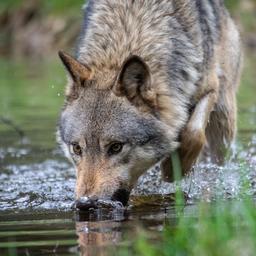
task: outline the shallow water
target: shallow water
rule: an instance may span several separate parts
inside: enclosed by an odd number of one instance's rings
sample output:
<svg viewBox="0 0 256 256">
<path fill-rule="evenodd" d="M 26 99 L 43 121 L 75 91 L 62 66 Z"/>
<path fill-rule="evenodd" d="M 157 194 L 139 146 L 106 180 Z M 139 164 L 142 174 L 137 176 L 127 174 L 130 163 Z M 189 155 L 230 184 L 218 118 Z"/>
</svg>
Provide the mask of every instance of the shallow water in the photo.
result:
<svg viewBox="0 0 256 256">
<path fill-rule="evenodd" d="M 175 221 L 175 212 L 171 205 L 174 196 L 168 195 L 174 192 L 174 185 L 161 181 L 158 167 L 151 170 L 141 178 L 130 202 L 130 206 L 126 211 L 100 212 L 80 215 L 70 209 L 74 199 L 75 172 L 56 145 L 55 138 L 55 128 L 60 107 L 62 103 L 65 80 L 64 72 L 59 64 L 33 63 L 24 65 L 5 62 L 0 72 L 0 201 L 0 255 L 76 255 L 80 253 L 88 256 L 92 253 L 103 254 L 114 246 L 129 246 L 139 228 L 143 228 L 156 240 L 166 219 Z M 182 181 L 182 187 L 187 196 L 187 206 L 184 210 L 188 216 L 196 216 L 196 207 L 195 202 L 199 200 L 211 201 L 219 198 L 239 198 L 245 193 L 256 196 L 256 102 L 255 97 L 256 85 L 252 83 L 242 85 L 239 95 L 239 132 L 234 154 L 224 167 L 217 167 L 210 164 L 196 166 L 195 172 Z M 245 101 L 243 95 L 249 95 Z"/>
</svg>

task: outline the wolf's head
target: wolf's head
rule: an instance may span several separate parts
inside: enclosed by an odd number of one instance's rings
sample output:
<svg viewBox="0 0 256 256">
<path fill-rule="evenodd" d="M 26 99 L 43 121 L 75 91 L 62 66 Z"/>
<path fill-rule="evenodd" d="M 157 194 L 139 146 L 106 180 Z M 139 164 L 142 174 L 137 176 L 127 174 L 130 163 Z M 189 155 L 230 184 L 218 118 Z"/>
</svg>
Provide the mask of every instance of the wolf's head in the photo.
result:
<svg viewBox="0 0 256 256">
<path fill-rule="evenodd" d="M 120 201 L 125 205 L 128 200 L 130 192 L 140 175 L 153 165 L 159 161 L 167 154 L 176 147 L 173 136 L 169 131 L 169 127 L 160 120 L 157 105 L 157 96 L 153 89 L 153 85 L 149 68 L 143 60 L 136 56 L 132 56 L 126 60 L 121 68 L 117 73 L 110 87 L 103 89 L 98 84 L 96 71 L 61 51 L 60 56 L 68 72 L 69 80 L 66 103 L 61 114 L 58 131 L 58 138 L 67 156 L 75 166 L 77 174 L 76 197 L 95 197 Z"/>
</svg>

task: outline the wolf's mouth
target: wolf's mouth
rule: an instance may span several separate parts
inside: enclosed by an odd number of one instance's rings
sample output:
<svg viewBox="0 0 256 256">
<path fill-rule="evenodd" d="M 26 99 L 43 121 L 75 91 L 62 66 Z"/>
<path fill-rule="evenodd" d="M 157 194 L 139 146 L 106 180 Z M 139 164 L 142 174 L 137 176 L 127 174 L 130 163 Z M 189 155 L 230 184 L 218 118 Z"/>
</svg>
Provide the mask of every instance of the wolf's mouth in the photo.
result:
<svg viewBox="0 0 256 256">
<path fill-rule="evenodd" d="M 126 206 L 129 200 L 130 193 L 131 192 L 126 189 L 122 188 L 121 188 L 117 190 L 116 190 L 111 198 L 111 200 L 121 202 L 123 206 Z"/>
<path fill-rule="evenodd" d="M 129 198 L 130 193 L 127 189 L 121 188 L 117 190 L 116 190 L 112 196 L 111 198 L 107 198 L 87 197 L 82 197 L 75 201 L 74 205 L 73 207 L 80 210 L 85 211 L 87 211 L 91 209 L 122 209 L 127 205 Z"/>
<path fill-rule="evenodd" d="M 122 209 L 124 208 L 124 204 L 121 202 L 116 200 L 108 199 L 102 199 L 85 197 L 81 197 L 81 198 L 75 201 L 74 208 L 78 209 L 82 211 L 86 211 L 100 209 Z"/>
</svg>

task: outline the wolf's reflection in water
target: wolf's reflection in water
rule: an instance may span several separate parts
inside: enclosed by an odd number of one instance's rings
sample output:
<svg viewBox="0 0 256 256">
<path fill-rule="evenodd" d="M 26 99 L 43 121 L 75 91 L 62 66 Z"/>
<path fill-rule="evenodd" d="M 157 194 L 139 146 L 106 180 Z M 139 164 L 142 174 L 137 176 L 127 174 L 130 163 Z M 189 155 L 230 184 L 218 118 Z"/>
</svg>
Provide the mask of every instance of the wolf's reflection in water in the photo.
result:
<svg viewBox="0 0 256 256">
<path fill-rule="evenodd" d="M 77 213 L 76 232 L 78 239 L 78 243 L 80 254 L 82 256 L 86 256 L 97 255 L 101 256 L 105 255 L 109 255 L 109 248 L 114 247 L 120 244 L 123 239 L 124 232 L 122 232 L 122 222 L 128 219 L 128 215 L 125 211 L 111 212 L 107 213 L 100 211 L 96 211 L 92 212 Z"/>
</svg>

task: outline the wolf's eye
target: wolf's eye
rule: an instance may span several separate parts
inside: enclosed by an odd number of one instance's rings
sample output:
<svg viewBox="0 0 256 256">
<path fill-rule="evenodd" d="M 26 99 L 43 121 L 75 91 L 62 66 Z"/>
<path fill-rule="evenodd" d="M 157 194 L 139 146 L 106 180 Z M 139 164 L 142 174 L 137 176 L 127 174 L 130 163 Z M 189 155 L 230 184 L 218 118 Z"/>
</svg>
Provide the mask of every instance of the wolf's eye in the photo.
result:
<svg viewBox="0 0 256 256">
<path fill-rule="evenodd" d="M 114 143 L 109 147 L 108 154 L 111 155 L 117 154 L 121 152 L 123 147 L 123 143 L 115 142 L 117 143 Z"/>
<path fill-rule="evenodd" d="M 82 156 L 82 149 L 79 144 L 75 143 L 72 145 L 73 152 L 75 153 L 75 154 L 80 156 L 81 154 Z"/>
</svg>

